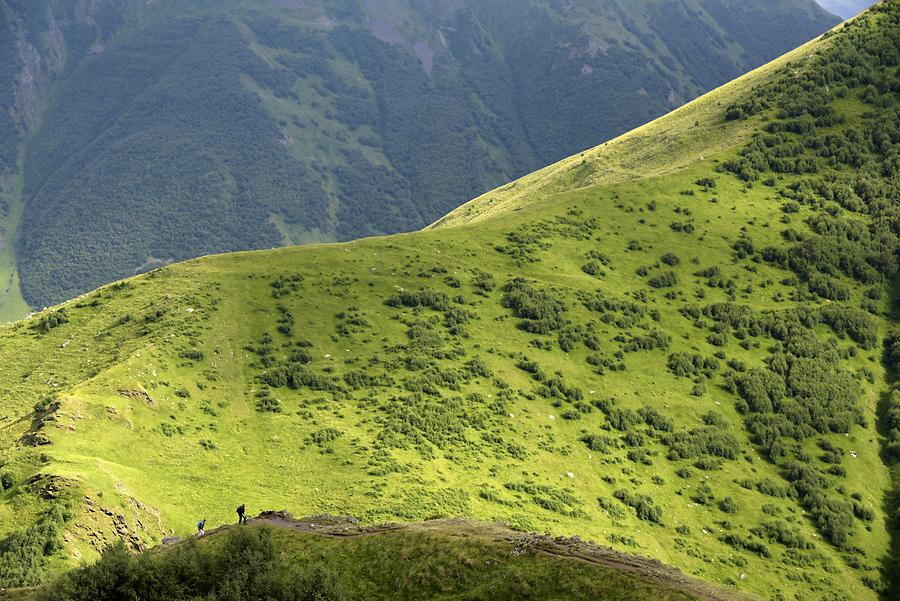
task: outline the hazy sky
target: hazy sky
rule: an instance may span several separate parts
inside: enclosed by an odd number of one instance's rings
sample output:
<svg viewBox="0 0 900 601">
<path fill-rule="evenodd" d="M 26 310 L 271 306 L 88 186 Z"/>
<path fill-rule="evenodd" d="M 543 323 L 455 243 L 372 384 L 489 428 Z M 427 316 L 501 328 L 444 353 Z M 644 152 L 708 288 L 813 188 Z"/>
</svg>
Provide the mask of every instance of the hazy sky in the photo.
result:
<svg viewBox="0 0 900 601">
<path fill-rule="evenodd" d="M 846 19 L 856 15 L 863 10 L 875 4 L 877 0 L 817 0 L 819 4 L 831 12 Z"/>
</svg>

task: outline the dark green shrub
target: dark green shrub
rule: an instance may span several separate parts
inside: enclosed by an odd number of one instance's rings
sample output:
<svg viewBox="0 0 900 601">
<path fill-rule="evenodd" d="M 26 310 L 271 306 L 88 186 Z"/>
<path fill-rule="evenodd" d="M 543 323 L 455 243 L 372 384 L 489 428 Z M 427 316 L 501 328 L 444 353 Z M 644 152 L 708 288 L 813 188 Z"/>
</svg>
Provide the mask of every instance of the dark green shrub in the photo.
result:
<svg viewBox="0 0 900 601">
<path fill-rule="evenodd" d="M 69 322 L 69 318 L 65 309 L 59 309 L 41 317 L 38 321 L 31 325 L 30 328 L 44 334 L 48 333 L 52 329 Z"/>
<path fill-rule="evenodd" d="M 192 361 L 202 361 L 204 358 L 204 354 L 202 351 L 195 349 L 192 349 L 181 352 L 179 356 L 185 359 Z"/>
<path fill-rule="evenodd" d="M 636 449 L 632 449 L 627 452 L 627 456 L 628 460 L 633 462 L 640 463 L 647 465 L 652 465 L 651 455 L 646 449 L 642 448 L 638 448 Z"/>
<path fill-rule="evenodd" d="M 648 406 L 643 406 L 638 410 L 638 414 L 644 422 L 654 430 L 660 432 L 672 432 L 674 429 L 674 421 L 670 418 L 662 415 L 659 411 L 652 407 Z"/>
<path fill-rule="evenodd" d="M 439 311 L 443 311 L 449 308 L 449 298 L 445 293 L 423 288 L 416 291 L 408 291 L 404 290 L 389 297 L 385 300 L 385 304 L 392 307 L 405 307 L 409 308 L 426 307 Z"/>
<path fill-rule="evenodd" d="M 714 471 L 721 470 L 723 466 L 723 462 L 720 458 L 709 456 L 703 456 L 696 460 L 693 465 L 699 470 L 708 471 Z"/>
<path fill-rule="evenodd" d="M 596 434 L 589 434 L 582 436 L 581 441 L 585 443 L 588 448 L 593 451 L 603 453 L 605 454 L 618 447 L 618 445 L 616 441 L 610 437 Z"/>
<path fill-rule="evenodd" d="M 715 501 L 715 497 L 711 488 L 708 484 L 704 482 L 697 488 L 691 498 L 695 502 L 701 505 L 710 505 Z"/>
<path fill-rule="evenodd" d="M 307 442 L 319 446 L 324 446 L 334 441 L 343 435 L 341 431 L 334 428 L 325 428 L 316 431 L 310 434 L 307 439 Z"/>
<path fill-rule="evenodd" d="M 732 547 L 739 550 L 743 550 L 758 554 L 762 557 L 767 558 L 771 557 L 771 553 L 763 542 L 754 540 L 734 533 L 723 536 L 721 540 Z"/>
<path fill-rule="evenodd" d="M 634 336 L 623 345 L 622 349 L 626 352 L 647 351 L 661 349 L 666 349 L 669 345 L 671 339 L 667 333 L 655 329 L 644 335 Z"/>
<path fill-rule="evenodd" d="M 638 518 L 647 521 L 658 524 L 662 524 L 662 511 L 660 507 L 654 503 L 652 498 L 646 495 L 634 493 L 621 489 L 613 493 L 614 497 L 634 509 Z"/>
<path fill-rule="evenodd" d="M 286 276 L 282 275 L 278 277 L 270 283 L 272 290 L 272 296 L 275 298 L 281 298 L 299 290 L 300 285 L 303 280 L 303 276 L 299 274 L 293 274 L 295 275 Z"/>
<path fill-rule="evenodd" d="M 678 282 L 677 275 L 671 271 L 665 271 L 651 278 L 648 282 L 651 286 L 658 289 L 674 287 Z"/>
<path fill-rule="evenodd" d="M 811 276 L 807 282 L 810 291 L 825 299 L 832 300 L 848 300 L 851 296 L 852 292 L 850 287 L 835 279 L 821 274 L 816 274 Z"/>
<path fill-rule="evenodd" d="M 694 377 L 700 375 L 710 379 L 719 369 L 719 364 L 718 360 L 712 357 L 705 358 L 698 354 L 693 354 L 682 352 L 677 352 L 669 355 L 667 362 L 667 366 L 670 371 L 677 376 L 682 377 Z"/>
<path fill-rule="evenodd" d="M 729 432 L 717 426 L 705 426 L 687 431 L 678 432 L 666 438 L 665 442 L 669 447 L 668 457 L 672 460 L 687 459 L 705 456 L 710 456 L 728 459 L 734 459 L 739 455 L 740 445 L 736 438 Z"/>
<path fill-rule="evenodd" d="M 523 330 L 536 334 L 546 334 L 559 329 L 563 324 L 563 316 L 566 310 L 564 302 L 554 294 L 536 288 L 521 278 L 516 278 L 507 284 L 504 288 L 503 306 L 514 309 L 516 316 L 522 319 L 520 326 Z"/>
<path fill-rule="evenodd" d="M 732 246 L 736 256 L 739 259 L 747 258 L 755 253 L 755 248 L 751 239 L 747 236 L 743 236 L 735 242 Z"/>
<path fill-rule="evenodd" d="M 722 511 L 726 513 L 737 513 L 739 507 L 736 501 L 732 497 L 728 496 L 719 501 L 718 507 Z"/>
<path fill-rule="evenodd" d="M 190 540 L 163 553 L 133 554 L 120 542 L 106 549 L 96 563 L 77 568 L 59 579 L 42 592 L 42 601 L 116 601 L 122 599 L 165 599 L 173 601 L 188 601 L 194 599 L 266 599 L 272 601 L 329 601 L 339 599 L 333 586 L 321 567 L 308 561 L 298 562 L 278 553 L 269 530 L 265 528 L 250 527 L 228 531 L 221 544 L 203 544 Z"/>
<path fill-rule="evenodd" d="M 490 273 L 482 271 L 476 271 L 473 277 L 472 282 L 473 287 L 476 289 L 476 293 L 484 295 L 492 291 L 495 287 L 495 281 L 493 275 Z"/>
<path fill-rule="evenodd" d="M 585 273 L 589 275 L 597 277 L 601 277 L 606 275 L 606 273 L 598 261 L 589 261 L 581 266 L 581 270 Z"/>
<path fill-rule="evenodd" d="M 660 259 L 662 263 L 673 267 L 678 265 L 680 262 L 680 258 L 672 252 L 668 252 L 663 254 Z"/>
<path fill-rule="evenodd" d="M 600 506 L 610 517 L 618 519 L 625 517 L 625 511 L 620 506 L 605 498 L 601 497 L 597 499 Z"/>
<path fill-rule="evenodd" d="M 0 542 L 0 588 L 7 588 L 37 585 L 42 580 L 46 560 L 61 549 L 63 544 L 62 535 L 66 525 L 73 518 L 73 511 L 68 501 L 59 499 L 47 511 L 43 513 L 33 525 L 20 530 L 15 530 Z"/>
<path fill-rule="evenodd" d="M 780 520 L 771 520 L 765 522 L 759 526 L 750 529 L 750 532 L 759 537 L 766 540 L 784 545 L 785 547 L 799 549 L 811 549 L 815 546 L 803 537 L 798 529 Z"/>
<path fill-rule="evenodd" d="M 640 424 L 643 420 L 639 414 L 635 411 L 630 409 L 611 408 L 604 413 L 606 413 L 610 426 L 621 431 L 627 431 L 633 426 Z"/>
<path fill-rule="evenodd" d="M 256 410 L 265 413 L 282 413 L 282 408 L 281 401 L 271 395 L 271 393 L 265 389 L 257 393 Z"/>
</svg>

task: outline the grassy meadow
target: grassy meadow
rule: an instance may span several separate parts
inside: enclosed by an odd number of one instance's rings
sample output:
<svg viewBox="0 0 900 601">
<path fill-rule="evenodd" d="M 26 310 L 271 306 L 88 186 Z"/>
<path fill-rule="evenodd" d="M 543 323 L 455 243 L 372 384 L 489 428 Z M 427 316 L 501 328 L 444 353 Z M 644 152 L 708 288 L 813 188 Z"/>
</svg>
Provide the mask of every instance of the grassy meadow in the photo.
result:
<svg viewBox="0 0 900 601">
<path fill-rule="evenodd" d="M 0 538 L 9 567 L 0 582 L 29 585 L 72 558 L 89 558 L 120 537 L 139 549 L 170 535 L 188 536 L 202 517 L 216 524 L 232 522 L 236 505 L 304 514 L 348 514 L 368 523 L 454 517 L 505 522 L 519 530 L 575 535 L 671 565 L 708 582 L 771 599 L 874 598 L 890 584 L 892 474 L 889 351 L 897 327 L 891 309 L 896 247 L 896 181 L 889 140 L 896 132 L 896 53 L 888 49 L 898 26 L 897 2 L 885 2 L 850 26 L 629 135 L 488 194 L 427 231 L 351 242 L 211 256 L 181 263 L 111 285 L 0 329 Z M 870 71 L 834 72 L 847 55 Z M 885 91 L 859 81 L 891 81 Z M 825 78 L 828 88 L 806 84 Z"/>
</svg>

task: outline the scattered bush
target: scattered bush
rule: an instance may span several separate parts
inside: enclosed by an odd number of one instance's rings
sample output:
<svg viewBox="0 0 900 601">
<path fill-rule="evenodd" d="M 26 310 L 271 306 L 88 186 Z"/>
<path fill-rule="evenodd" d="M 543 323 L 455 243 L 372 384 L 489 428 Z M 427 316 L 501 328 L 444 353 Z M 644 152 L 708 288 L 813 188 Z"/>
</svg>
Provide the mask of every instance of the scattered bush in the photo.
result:
<svg viewBox="0 0 900 601">
<path fill-rule="evenodd" d="M 614 519 L 620 519 L 625 517 L 625 511 L 618 505 L 606 498 L 600 497 L 598 499 L 598 503 L 603 510 Z"/>
<path fill-rule="evenodd" d="M 132 554 L 121 541 L 105 549 L 97 563 L 78 567 L 55 581 L 43 594 L 45 601 L 111 601 L 115 599 L 168 599 L 174 601 L 197 599 L 266 599 L 272 601 L 327 601 L 339 599 L 332 584 L 319 566 L 305 562 L 298 562 L 279 553 L 274 545 L 271 533 L 267 528 L 249 527 L 234 530 L 226 534 L 220 544 L 202 544 L 192 539 L 163 553 Z"/>
<path fill-rule="evenodd" d="M 44 575 L 44 569 L 46 560 L 63 547 L 62 535 L 67 524 L 74 516 L 74 509 L 68 500 L 61 499 L 54 502 L 52 506 L 38 518 L 34 524 L 20 530 L 15 530 L 0 542 L 0 587 L 5 588 L 32 586 L 40 583 Z"/>
<path fill-rule="evenodd" d="M 592 451 L 608 454 L 611 450 L 615 449 L 619 446 L 616 441 L 610 437 L 596 434 L 587 434 L 581 437 L 581 441 Z"/>
<path fill-rule="evenodd" d="M 660 259 L 662 263 L 673 267 L 678 265 L 680 262 L 680 258 L 672 252 L 668 252 L 663 254 Z"/>
<path fill-rule="evenodd" d="M 634 493 L 621 489 L 613 493 L 614 497 L 634 509 L 638 518 L 647 521 L 658 524 L 662 524 L 662 511 L 660 507 L 654 503 L 652 498 L 646 495 Z"/>
<path fill-rule="evenodd" d="M 722 537 L 721 541 L 738 550 L 743 550 L 755 553 L 764 558 L 771 558 L 771 553 L 767 547 L 763 542 L 754 540 L 734 533 L 730 533 Z"/>
<path fill-rule="evenodd" d="M 715 501 L 715 497 L 711 488 L 708 484 L 704 482 L 697 488 L 691 498 L 695 503 L 702 505 L 710 505 Z"/>
<path fill-rule="evenodd" d="M 652 287 L 659 289 L 673 287 L 677 285 L 678 281 L 677 275 L 671 271 L 665 271 L 651 278 L 648 282 Z"/>
<path fill-rule="evenodd" d="M 605 276 L 606 274 L 605 270 L 602 267 L 599 262 L 595 261 L 589 261 L 581 266 L 581 270 L 585 273 L 592 276 L 599 277 Z"/>
<path fill-rule="evenodd" d="M 202 351 L 195 349 L 190 349 L 180 353 L 179 356 L 190 361 L 202 361 L 204 358 L 204 354 Z"/>
<path fill-rule="evenodd" d="M 694 377 L 701 375 L 710 378 L 719 370 L 719 361 L 711 357 L 705 358 L 698 354 L 693 354 L 682 352 L 677 352 L 669 355 L 667 363 L 668 369 L 677 376 L 682 377 Z"/>
<path fill-rule="evenodd" d="M 282 413 L 282 408 L 281 401 L 271 395 L 270 390 L 264 389 L 257 393 L 256 410 L 265 413 Z"/>
<path fill-rule="evenodd" d="M 495 281 L 493 275 L 490 273 L 478 270 L 475 273 L 472 280 L 472 284 L 477 293 L 484 295 L 492 291 L 495 287 Z"/>
<path fill-rule="evenodd" d="M 820 274 L 816 274 L 811 276 L 807 282 L 807 285 L 812 292 L 825 299 L 832 300 L 848 300 L 851 296 L 851 288 L 845 284 L 833 278 Z"/>
<path fill-rule="evenodd" d="M 659 330 L 653 329 L 648 334 L 635 336 L 625 343 L 622 348 L 625 352 L 648 351 L 668 348 L 671 339 L 668 334 Z"/>
<path fill-rule="evenodd" d="M 424 307 L 430 308 L 437 311 L 443 311 L 449 308 L 450 299 L 445 293 L 423 288 L 416 291 L 401 291 L 389 297 L 385 300 L 385 305 L 393 307 L 405 307 L 409 308 Z"/>
<path fill-rule="evenodd" d="M 536 334 L 546 334 L 559 329 L 564 324 L 563 317 L 566 310 L 565 304 L 557 296 L 546 291 L 537 289 L 525 280 L 517 277 L 504 287 L 503 305 L 514 310 L 517 317 L 523 319 L 519 326 L 524 330 Z"/>
<path fill-rule="evenodd" d="M 716 426 L 705 426 L 687 431 L 681 431 L 666 437 L 665 442 L 669 448 L 668 458 L 672 460 L 687 459 L 705 456 L 710 456 L 728 459 L 735 459 L 739 455 L 740 445 L 736 438 L 728 431 Z"/>
<path fill-rule="evenodd" d="M 43 316 L 36 322 L 30 326 L 30 328 L 42 334 L 46 334 L 51 330 L 64 324 L 69 322 L 69 318 L 65 309 L 59 309 Z"/>
<path fill-rule="evenodd" d="M 737 513 L 739 507 L 737 503 L 733 497 L 728 496 L 724 498 L 719 502 L 718 506 L 720 510 L 726 513 Z"/>
<path fill-rule="evenodd" d="M 344 434 L 338 429 L 328 427 L 330 428 L 325 428 L 312 432 L 307 438 L 307 442 L 321 447 L 326 445 L 341 437 Z"/>
<path fill-rule="evenodd" d="M 750 529 L 750 532 L 757 536 L 770 542 L 779 543 L 789 548 L 800 549 L 811 549 L 815 546 L 803 537 L 798 529 L 789 525 L 781 520 L 771 520 L 765 522 L 759 526 Z"/>
</svg>

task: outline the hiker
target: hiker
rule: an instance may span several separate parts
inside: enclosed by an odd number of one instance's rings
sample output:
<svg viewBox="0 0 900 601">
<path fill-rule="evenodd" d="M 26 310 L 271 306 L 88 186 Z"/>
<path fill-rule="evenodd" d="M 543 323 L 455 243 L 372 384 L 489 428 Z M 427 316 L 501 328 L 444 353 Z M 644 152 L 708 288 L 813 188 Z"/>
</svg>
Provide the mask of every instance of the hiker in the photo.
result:
<svg viewBox="0 0 900 601">
<path fill-rule="evenodd" d="M 197 523 L 198 533 L 198 538 L 203 537 L 205 533 L 204 529 L 205 529 L 206 518 L 204 518 L 204 519 Z"/>
<path fill-rule="evenodd" d="M 247 522 L 246 513 L 246 509 L 245 504 L 241 504 L 236 510 L 238 515 L 239 524 L 246 524 Z"/>
</svg>

